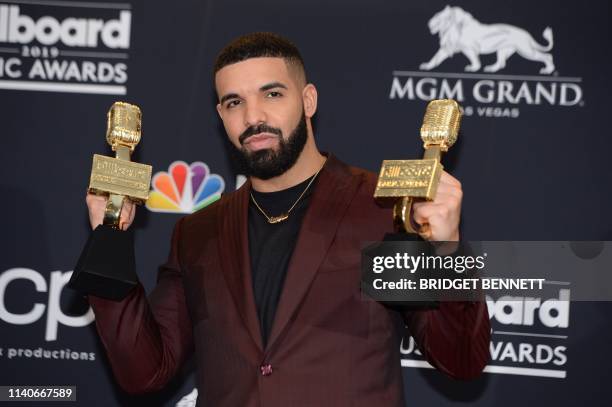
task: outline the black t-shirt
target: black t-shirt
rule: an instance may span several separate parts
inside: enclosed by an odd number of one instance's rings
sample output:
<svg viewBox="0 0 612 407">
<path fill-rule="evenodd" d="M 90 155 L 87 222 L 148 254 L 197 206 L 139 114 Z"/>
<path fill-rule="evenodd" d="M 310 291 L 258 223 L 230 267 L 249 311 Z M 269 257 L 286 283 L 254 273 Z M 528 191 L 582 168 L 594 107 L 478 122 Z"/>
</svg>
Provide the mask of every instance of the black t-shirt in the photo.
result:
<svg viewBox="0 0 612 407">
<path fill-rule="evenodd" d="M 287 270 L 297 239 L 303 218 L 309 204 L 311 195 L 316 183 L 315 179 L 304 195 L 289 214 L 288 220 L 275 224 L 270 224 L 265 217 L 250 199 L 248 218 L 248 234 L 254 295 L 264 346 L 267 342 L 281 294 Z M 265 212 L 270 217 L 286 213 L 311 181 L 312 177 L 299 184 L 284 190 L 266 193 L 258 192 L 252 189 L 252 194 L 259 205 Z"/>
</svg>

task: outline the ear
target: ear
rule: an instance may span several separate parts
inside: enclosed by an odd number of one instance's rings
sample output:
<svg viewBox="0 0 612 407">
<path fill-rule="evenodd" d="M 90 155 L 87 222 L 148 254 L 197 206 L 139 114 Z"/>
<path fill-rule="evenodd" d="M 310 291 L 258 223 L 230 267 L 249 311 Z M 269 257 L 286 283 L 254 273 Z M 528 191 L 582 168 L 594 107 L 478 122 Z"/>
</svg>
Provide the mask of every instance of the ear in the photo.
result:
<svg viewBox="0 0 612 407">
<path fill-rule="evenodd" d="M 219 103 L 216 105 L 216 109 L 218 114 L 221 119 L 222 120 L 223 120 L 222 109 L 221 109 L 222 107 L 220 103 Z"/>
<path fill-rule="evenodd" d="M 215 74 L 214 83 L 214 88 L 216 97 L 218 101 L 216 108 L 218 114 L 221 119 L 222 121 L 223 119 L 221 102 L 220 104 L 220 98 L 218 90 L 217 80 L 218 72 Z"/>
<path fill-rule="evenodd" d="M 302 94 L 305 116 L 310 119 L 316 113 L 317 107 L 317 102 L 318 94 L 316 88 L 313 84 L 309 83 L 304 88 Z"/>
</svg>

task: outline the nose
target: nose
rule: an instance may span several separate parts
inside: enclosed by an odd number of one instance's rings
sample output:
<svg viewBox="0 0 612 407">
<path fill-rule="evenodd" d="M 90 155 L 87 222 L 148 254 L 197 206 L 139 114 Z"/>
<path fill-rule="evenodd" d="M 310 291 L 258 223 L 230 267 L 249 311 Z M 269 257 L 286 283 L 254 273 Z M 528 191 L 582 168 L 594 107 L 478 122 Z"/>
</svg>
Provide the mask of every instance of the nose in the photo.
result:
<svg viewBox="0 0 612 407">
<path fill-rule="evenodd" d="M 256 101 L 252 100 L 245 103 L 246 107 L 244 111 L 244 123 L 246 127 L 254 126 L 266 122 L 266 114 L 262 106 Z"/>
</svg>

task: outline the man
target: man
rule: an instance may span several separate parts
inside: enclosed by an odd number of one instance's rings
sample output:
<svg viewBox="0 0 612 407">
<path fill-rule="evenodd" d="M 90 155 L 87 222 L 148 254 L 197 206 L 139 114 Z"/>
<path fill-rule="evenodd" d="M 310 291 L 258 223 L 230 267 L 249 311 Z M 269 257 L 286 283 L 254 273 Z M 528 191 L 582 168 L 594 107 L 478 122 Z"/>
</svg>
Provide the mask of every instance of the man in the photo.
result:
<svg viewBox="0 0 612 407">
<path fill-rule="evenodd" d="M 380 240 L 393 229 L 390 210 L 378 207 L 372 197 L 377 177 L 373 173 L 347 166 L 332 155 L 318 152 L 311 122 L 317 108 L 317 90 L 306 81 L 303 61 L 296 47 L 276 34 L 256 33 L 240 37 L 222 50 L 215 64 L 215 85 L 219 100 L 217 111 L 250 179 L 239 190 L 223 196 L 218 202 L 176 223 L 168 262 L 159 269 L 158 282 L 148 301 L 140 284 L 120 303 L 89 296 L 98 329 L 118 381 L 129 393 L 160 390 L 171 378 L 194 349 L 198 368 L 199 404 L 209 406 L 403 406 L 403 397 L 396 322 L 402 316 L 427 359 L 440 370 L 455 378 L 470 378 L 480 374 L 488 359 L 489 325 L 485 303 L 441 303 L 438 309 L 398 312 L 374 301 L 360 298 L 360 247 L 362 242 Z M 459 241 L 461 183 L 444 172 L 434 202 L 414 204 L 414 222 L 430 225 L 430 241 Z M 90 194 L 87 198 L 92 228 L 102 223 L 104 199 Z M 123 228 L 128 228 L 134 217 L 134 206 L 128 206 L 122 216 Z"/>
</svg>

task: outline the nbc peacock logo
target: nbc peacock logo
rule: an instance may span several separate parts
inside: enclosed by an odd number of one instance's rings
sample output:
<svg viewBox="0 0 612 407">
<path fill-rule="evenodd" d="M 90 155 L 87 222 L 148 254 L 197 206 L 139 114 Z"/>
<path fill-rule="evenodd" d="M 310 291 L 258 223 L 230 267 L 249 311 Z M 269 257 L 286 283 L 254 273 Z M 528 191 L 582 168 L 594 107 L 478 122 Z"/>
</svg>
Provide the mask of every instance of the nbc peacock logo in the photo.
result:
<svg viewBox="0 0 612 407">
<path fill-rule="evenodd" d="M 217 174 L 212 174 L 208 166 L 202 162 L 194 162 L 190 165 L 182 161 L 174 161 L 169 167 L 167 172 L 163 171 L 156 173 L 152 180 L 152 190 L 146 203 L 148 209 L 155 212 L 174 213 L 192 213 L 203 208 L 219 199 L 225 187 L 225 183 L 222 177 Z"/>
</svg>

